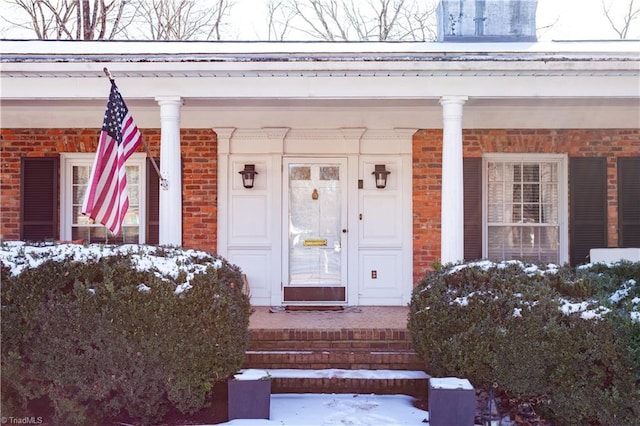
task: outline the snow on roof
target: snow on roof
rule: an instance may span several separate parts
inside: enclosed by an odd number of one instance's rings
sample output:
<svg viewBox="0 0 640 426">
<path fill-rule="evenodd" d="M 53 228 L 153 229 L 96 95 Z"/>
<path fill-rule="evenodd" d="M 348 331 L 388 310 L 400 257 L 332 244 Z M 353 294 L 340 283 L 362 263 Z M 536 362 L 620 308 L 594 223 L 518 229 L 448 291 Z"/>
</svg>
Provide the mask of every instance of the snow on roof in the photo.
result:
<svg viewBox="0 0 640 426">
<path fill-rule="evenodd" d="M 149 61 L 282 61 L 305 60 L 321 61 L 334 60 L 407 61 L 426 60 L 561 60 L 565 59 L 578 60 L 602 59 L 639 60 L 640 41 L 545 42 L 535 43 L 460 43 L 409 42 L 213 42 L 151 41 L 65 41 L 43 40 L 2 40 L 0 44 L 1 62 L 41 61 Z"/>
</svg>

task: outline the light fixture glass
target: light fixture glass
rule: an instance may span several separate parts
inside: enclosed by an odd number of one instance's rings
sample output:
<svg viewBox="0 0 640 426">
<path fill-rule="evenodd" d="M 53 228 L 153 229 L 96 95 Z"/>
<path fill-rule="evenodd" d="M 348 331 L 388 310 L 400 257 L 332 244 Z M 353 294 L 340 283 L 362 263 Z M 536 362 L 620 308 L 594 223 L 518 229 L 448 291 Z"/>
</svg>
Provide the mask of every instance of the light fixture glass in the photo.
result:
<svg viewBox="0 0 640 426">
<path fill-rule="evenodd" d="M 385 165 L 376 164 L 373 172 L 372 173 L 374 176 L 376 187 L 381 189 L 386 187 L 388 175 L 392 172 L 387 171 Z"/>
<path fill-rule="evenodd" d="M 239 171 L 239 174 L 241 174 L 244 188 L 248 188 L 249 189 L 254 187 L 254 183 L 255 177 L 258 173 L 255 169 L 255 164 L 245 164 L 243 170 Z"/>
</svg>

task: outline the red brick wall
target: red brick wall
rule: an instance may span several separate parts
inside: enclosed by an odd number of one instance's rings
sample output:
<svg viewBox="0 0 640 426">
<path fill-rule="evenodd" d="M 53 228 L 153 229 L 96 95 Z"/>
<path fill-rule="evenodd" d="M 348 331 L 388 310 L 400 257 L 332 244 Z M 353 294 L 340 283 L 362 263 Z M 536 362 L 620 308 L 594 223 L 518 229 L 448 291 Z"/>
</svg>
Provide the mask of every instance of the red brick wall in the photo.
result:
<svg viewBox="0 0 640 426">
<path fill-rule="evenodd" d="M 1 129 L 2 143 L 1 155 L 0 184 L 1 197 L 0 206 L 0 238 L 10 240 L 20 239 L 20 158 L 24 156 L 35 157 L 56 156 L 62 153 L 95 153 L 97 146 L 99 129 Z M 215 252 L 217 241 L 217 137 L 213 131 L 205 129 L 181 129 L 181 147 L 183 158 L 183 243 L 185 247 Z M 159 157 L 160 129 L 141 129 L 145 141 L 154 157 Z M 139 152 L 144 152 L 144 148 L 140 147 Z"/>
<path fill-rule="evenodd" d="M 608 177 L 608 246 L 618 246 L 617 180 L 617 157 L 640 155 L 640 129 L 585 129 L 547 130 L 525 129 L 518 130 L 498 129 L 487 130 L 463 130 L 463 156 L 468 157 L 480 157 L 485 153 L 566 153 L 570 156 L 599 157 L 607 157 Z M 441 166 L 442 152 L 442 130 L 420 130 L 413 137 L 413 223 L 414 281 L 418 280 L 440 257 L 440 209 L 441 203 L 440 190 L 442 174 Z"/>
<path fill-rule="evenodd" d="M 640 130 L 527 130 L 492 129 L 488 130 L 464 130 L 463 135 L 464 156 L 478 157 L 485 153 L 503 152 L 508 153 L 567 153 L 571 156 L 607 156 L 609 182 L 608 205 L 608 246 L 617 246 L 617 156 L 640 156 Z M 183 242 L 185 247 L 215 251 L 217 238 L 217 137 L 213 131 L 204 129 L 183 129 L 180 134 L 183 157 Z M 99 129 L 2 129 L 2 163 L 0 173 L 0 239 L 19 239 L 20 177 L 20 156 L 55 156 L 62 152 L 95 152 Z M 413 227 L 414 279 L 419 279 L 440 257 L 440 231 L 442 131 L 437 129 L 417 131 L 413 141 Z M 154 156 L 159 156 L 160 129 L 145 129 L 142 133 Z"/>
</svg>

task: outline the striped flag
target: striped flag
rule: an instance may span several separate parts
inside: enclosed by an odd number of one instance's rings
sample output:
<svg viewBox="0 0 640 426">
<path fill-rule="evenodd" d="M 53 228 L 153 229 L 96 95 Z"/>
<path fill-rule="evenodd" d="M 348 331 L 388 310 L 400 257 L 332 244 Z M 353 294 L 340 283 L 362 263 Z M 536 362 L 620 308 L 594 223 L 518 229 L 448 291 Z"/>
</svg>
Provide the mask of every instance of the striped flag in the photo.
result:
<svg viewBox="0 0 640 426">
<path fill-rule="evenodd" d="M 99 142 L 82 208 L 82 213 L 87 215 L 96 222 L 106 226 L 116 237 L 120 231 L 129 203 L 125 170 L 125 163 L 131 154 L 135 151 L 142 141 L 141 133 L 134 122 L 118 89 L 114 80 L 111 80 L 111 90 L 106 109 Z"/>
</svg>

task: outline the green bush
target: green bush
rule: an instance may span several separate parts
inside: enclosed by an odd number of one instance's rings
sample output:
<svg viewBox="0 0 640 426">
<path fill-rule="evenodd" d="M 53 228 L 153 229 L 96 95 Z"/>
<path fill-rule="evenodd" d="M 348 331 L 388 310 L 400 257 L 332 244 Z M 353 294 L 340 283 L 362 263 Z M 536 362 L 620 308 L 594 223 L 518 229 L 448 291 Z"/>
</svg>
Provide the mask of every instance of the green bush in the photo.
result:
<svg viewBox="0 0 640 426">
<path fill-rule="evenodd" d="M 572 425 L 598 424 L 605 425 L 637 424 L 640 417 L 640 326 L 637 315 L 640 304 L 640 264 L 623 263 L 610 268 L 600 265 L 575 269 L 568 267 L 525 265 L 519 262 L 490 263 L 480 262 L 467 265 L 448 266 L 426 274 L 413 291 L 408 325 L 417 352 L 425 360 L 429 373 L 435 376 L 456 376 L 468 378 L 476 388 L 487 389 L 495 385 L 510 398 L 531 403 L 555 424 Z"/>
<path fill-rule="evenodd" d="M 242 290 L 241 270 L 218 257 L 195 251 L 139 246 L 117 247 L 93 246 L 80 249 L 70 245 L 35 247 L 4 243 L 2 247 L 2 384 L 3 416 L 19 417 L 30 400 L 46 396 L 54 408 L 56 424 L 100 424 L 107 420 L 126 418 L 146 423 L 159 421 L 172 406 L 184 413 L 192 413 L 203 408 L 215 382 L 224 379 L 240 368 L 248 341 L 249 300 Z"/>
</svg>

